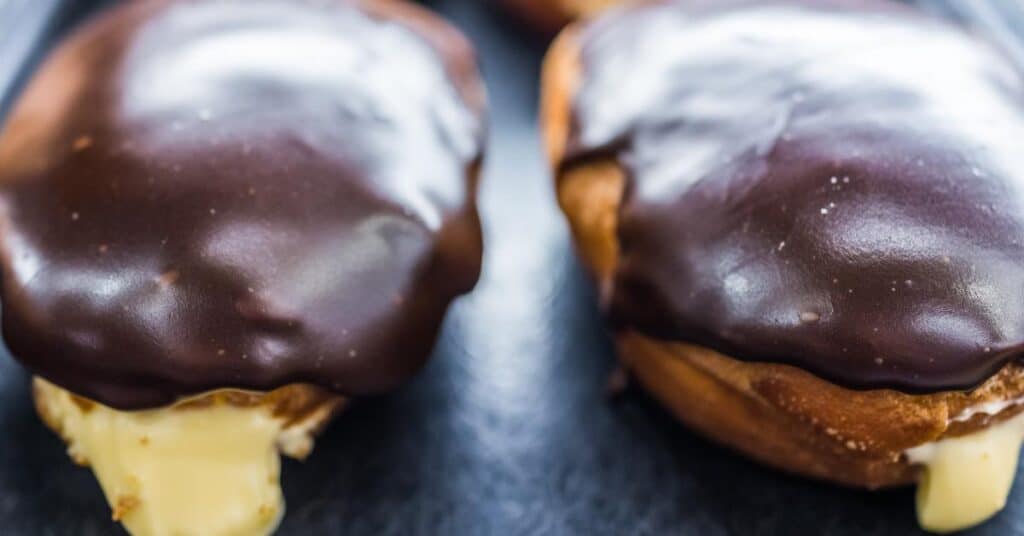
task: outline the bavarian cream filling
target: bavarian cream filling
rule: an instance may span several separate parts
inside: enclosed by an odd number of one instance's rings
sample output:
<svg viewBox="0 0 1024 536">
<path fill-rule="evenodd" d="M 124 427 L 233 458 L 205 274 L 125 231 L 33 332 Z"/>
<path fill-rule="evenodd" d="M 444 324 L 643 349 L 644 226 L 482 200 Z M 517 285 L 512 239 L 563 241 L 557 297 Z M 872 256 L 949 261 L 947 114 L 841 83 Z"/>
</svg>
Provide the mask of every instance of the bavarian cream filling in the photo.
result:
<svg viewBox="0 0 1024 536">
<path fill-rule="evenodd" d="M 934 532 L 950 532 L 963 529 L 979 524 L 999 512 L 1006 504 L 1015 476 L 1021 445 L 1024 440 L 1024 413 L 1012 418 L 967 435 L 924 444 L 906 451 L 907 458 L 911 463 L 923 465 L 923 470 L 917 492 L 917 513 L 921 527 Z M 996 412 L 1011 406 L 993 403 L 986 409 L 980 409 L 969 414 Z"/>
<path fill-rule="evenodd" d="M 99 404 L 81 405 L 66 391 L 37 378 L 37 398 L 42 410 L 68 442 L 69 453 L 75 460 L 92 468 L 113 511 L 113 516 L 134 536 L 257 536 L 273 533 L 284 512 L 283 496 L 279 483 L 280 462 L 278 450 L 301 455 L 310 450 L 313 424 L 327 417 L 314 415 L 307 423 L 285 429 L 283 420 L 265 406 L 238 407 L 220 403 L 194 408 L 162 409 L 130 412 L 116 410 Z"/>
<path fill-rule="evenodd" d="M 1024 396 L 1006 400 L 998 400 L 990 401 L 974 405 L 966 408 L 950 419 L 950 422 L 965 422 L 977 415 L 982 414 L 994 416 L 1011 407 L 1024 403 Z"/>
</svg>

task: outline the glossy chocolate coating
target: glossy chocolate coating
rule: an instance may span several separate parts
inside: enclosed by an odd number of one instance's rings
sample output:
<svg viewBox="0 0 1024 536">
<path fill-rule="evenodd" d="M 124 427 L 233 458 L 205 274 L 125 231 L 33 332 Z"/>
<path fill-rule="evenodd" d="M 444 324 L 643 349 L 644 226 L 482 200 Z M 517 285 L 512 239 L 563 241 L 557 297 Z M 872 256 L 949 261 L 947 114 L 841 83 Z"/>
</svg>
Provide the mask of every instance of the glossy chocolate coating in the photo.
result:
<svg viewBox="0 0 1024 536">
<path fill-rule="evenodd" d="M 744 360 L 793 364 L 852 388 L 889 387 L 919 392 L 973 387 L 1020 353 L 1024 343 L 1024 85 L 1020 72 L 993 47 L 961 30 L 895 4 L 833 0 L 793 2 L 661 2 L 617 13 L 587 27 L 579 37 L 584 75 L 574 102 L 574 121 L 567 166 L 611 155 L 626 171 L 627 185 L 617 230 L 621 248 L 610 306 L 615 323 L 661 338 L 695 342 Z"/>
<path fill-rule="evenodd" d="M 428 356 L 449 302 L 473 286 L 479 274 L 482 245 L 475 200 L 475 178 L 483 146 L 482 97 L 471 51 L 455 31 L 413 6 L 381 1 L 202 0 L 133 2 L 118 8 L 80 31 L 51 57 L 25 93 L 0 139 L 0 255 L 3 272 L 3 331 L 12 353 L 33 371 L 75 392 L 119 408 L 154 407 L 193 394 L 224 387 L 266 390 L 297 382 L 319 384 L 349 396 L 390 389 L 418 369 Z"/>
</svg>

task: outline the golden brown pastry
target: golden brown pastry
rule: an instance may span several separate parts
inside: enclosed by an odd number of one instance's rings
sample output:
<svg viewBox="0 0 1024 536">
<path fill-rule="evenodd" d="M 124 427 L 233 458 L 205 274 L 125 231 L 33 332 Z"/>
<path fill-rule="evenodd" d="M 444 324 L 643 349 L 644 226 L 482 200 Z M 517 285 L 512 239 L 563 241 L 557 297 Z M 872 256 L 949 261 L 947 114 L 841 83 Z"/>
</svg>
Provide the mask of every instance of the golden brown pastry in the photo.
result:
<svg viewBox="0 0 1024 536">
<path fill-rule="evenodd" d="M 869 489 L 919 482 L 918 513 L 923 527 L 942 532 L 980 523 L 1003 507 L 1013 480 L 1024 429 L 1024 369 L 1016 359 L 1024 345 L 1024 186 L 1024 155 L 1013 140 L 1024 134 L 1024 79 L 990 44 L 893 2 L 794 1 L 649 2 L 565 29 L 550 51 L 544 70 L 541 124 L 557 178 L 558 199 L 569 220 L 580 254 L 599 284 L 622 361 L 679 419 L 711 438 L 763 462 L 793 473 Z"/>
<path fill-rule="evenodd" d="M 311 453 L 313 436 L 350 397 L 387 391 L 407 380 L 427 360 L 450 301 L 475 286 L 483 249 L 474 196 L 483 146 L 483 91 L 470 46 L 457 31 L 419 6 L 388 0 L 140 0 L 119 6 L 78 31 L 50 57 L 15 108 L 0 138 L 0 260 L 4 339 L 14 355 L 36 375 L 34 393 L 41 418 L 67 441 L 72 458 L 94 470 L 117 519 L 136 536 L 248 536 L 273 532 L 283 512 L 278 453 L 301 458 Z"/>
</svg>

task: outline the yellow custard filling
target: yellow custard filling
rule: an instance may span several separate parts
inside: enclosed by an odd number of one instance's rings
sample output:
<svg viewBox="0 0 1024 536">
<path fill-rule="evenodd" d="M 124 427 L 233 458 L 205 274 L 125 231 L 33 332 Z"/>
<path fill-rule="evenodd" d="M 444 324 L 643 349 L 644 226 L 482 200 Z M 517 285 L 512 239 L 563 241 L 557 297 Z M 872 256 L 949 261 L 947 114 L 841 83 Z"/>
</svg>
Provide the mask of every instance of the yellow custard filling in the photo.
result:
<svg viewBox="0 0 1024 536">
<path fill-rule="evenodd" d="M 329 407 L 310 416 L 306 423 L 288 425 L 266 405 L 240 406 L 217 404 L 138 411 L 120 411 L 95 403 L 86 404 L 63 389 L 36 378 L 36 401 L 46 419 L 67 441 L 69 454 L 80 464 L 91 466 L 113 511 L 113 515 L 133 536 L 261 536 L 274 532 L 285 510 L 279 479 L 280 469 L 279 450 L 302 457 L 312 448 L 311 429 L 329 416 Z"/>
</svg>

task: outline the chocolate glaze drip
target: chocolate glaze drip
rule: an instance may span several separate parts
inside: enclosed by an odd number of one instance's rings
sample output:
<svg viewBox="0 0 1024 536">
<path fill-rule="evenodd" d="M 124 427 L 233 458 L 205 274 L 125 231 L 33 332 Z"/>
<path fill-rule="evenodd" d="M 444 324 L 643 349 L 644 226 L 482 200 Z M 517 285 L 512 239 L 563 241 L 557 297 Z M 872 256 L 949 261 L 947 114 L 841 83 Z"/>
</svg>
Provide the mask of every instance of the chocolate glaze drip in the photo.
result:
<svg viewBox="0 0 1024 536">
<path fill-rule="evenodd" d="M 474 285 L 480 269 L 481 235 L 474 200 L 483 133 L 481 91 L 469 46 L 450 28 L 409 5 L 367 1 L 209 0 L 182 2 L 144 1 L 121 7 L 79 32 L 50 58 L 22 98 L 0 141 L 0 244 L 4 336 L 12 352 L 33 371 L 77 393 L 119 408 L 154 407 L 187 395 L 224 387 L 266 390 L 297 382 L 318 384 L 350 396 L 393 388 L 426 360 L 449 302 Z"/>
<path fill-rule="evenodd" d="M 973 387 L 1024 349 L 1024 103 L 1024 79 L 998 51 L 965 32 L 892 3 L 832 0 L 827 2 L 662 2 L 619 12 L 587 27 L 581 35 L 584 76 L 577 96 L 567 167 L 597 157 L 615 157 L 628 176 L 618 229 L 621 251 L 610 308 L 617 324 L 662 338 L 696 342 L 744 360 L 791 363 L 852 388 L 889 387 L 921 392 Z"/>
</svg>

